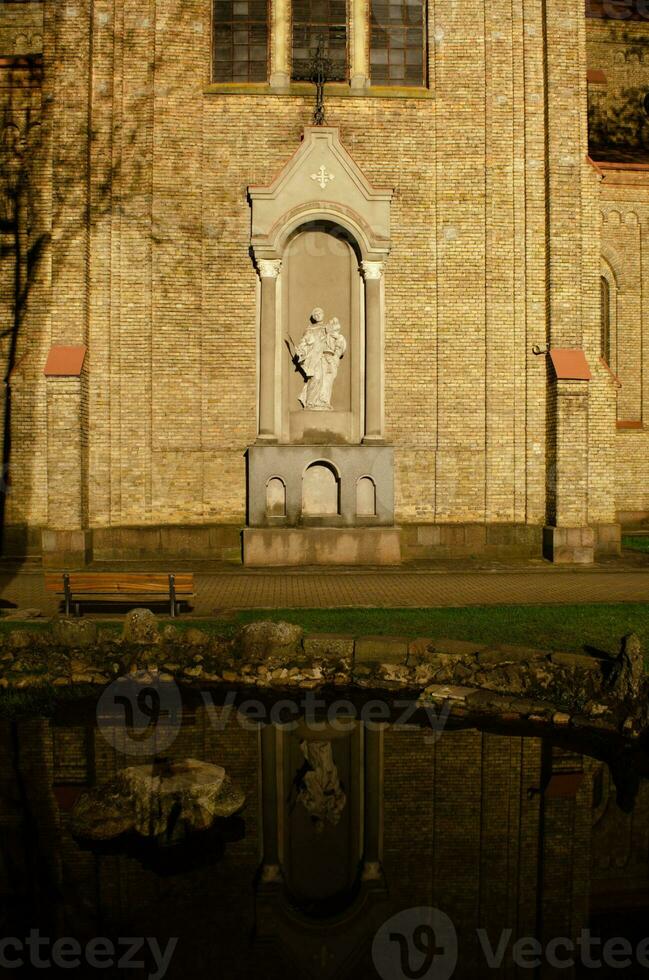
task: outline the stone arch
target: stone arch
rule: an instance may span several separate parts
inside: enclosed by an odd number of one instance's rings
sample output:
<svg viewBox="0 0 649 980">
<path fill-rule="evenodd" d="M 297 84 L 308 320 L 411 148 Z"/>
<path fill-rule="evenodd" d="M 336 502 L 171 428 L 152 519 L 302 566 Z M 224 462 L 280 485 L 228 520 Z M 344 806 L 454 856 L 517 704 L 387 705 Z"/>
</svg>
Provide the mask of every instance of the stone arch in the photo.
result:
<svg viewBox="0 0 649 980">
<path fill-rule="evenodd" d="M 269 234 L 274 252 L 280 258 L 289 241 L 302 227 L 317 223 L 339 228 L 348 236 L 348 241 L 353 242 L 360 261 L 371 258 L 374 252 L 371 242 L 371 231 L 364 220 L 351 209 L 339 207 L 329 204 L 325 206 L 319 202 L 315 204 L 297 208 L 282 215 Z"/>
<path fill-rule="evenodd" d="M 360 517 L 372 517 L 376 516 L 376 485 L 374 479 L 368 475 L 363 475 L 357 479 L 356 488 L 356 514 Z"/>
<path fill-rule="evenodd" d="M 305 468 L 302 478 L 302 515 L 308 517 L 318 517 L 337 516 L 340 512 L 340 488 L 341 484 L 340 475 L 336 467 L 328 459 L 315 459 Z"/>
<path fill-rule="evenodd" d="M 266 512 L 268 517 L 286 517 L 286 486 L 284 480 L 278 476 L 271 476 L 266 483 Z"/>
</svg>

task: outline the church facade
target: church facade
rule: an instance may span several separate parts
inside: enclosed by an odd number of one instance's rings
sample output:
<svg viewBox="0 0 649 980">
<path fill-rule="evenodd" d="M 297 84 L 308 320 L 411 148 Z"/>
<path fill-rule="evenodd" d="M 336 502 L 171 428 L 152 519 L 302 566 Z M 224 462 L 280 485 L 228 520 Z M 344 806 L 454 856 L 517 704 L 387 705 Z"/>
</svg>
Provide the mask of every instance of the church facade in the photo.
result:
<svg viewBox="0 0 649 980">
<path fill-rule="evenodd" d="M 552 561 L 587 563 L 620 550 L 621 528 L 648 520 L 649 292 L 649 14 L 640 0 L 593 2 L 425 0 L 214 0 L 12 0 L 0 9 L 0 96 L 3 105 L 0 294 L 4 374 L 2 521 L 4 554 L 40 556 L 50 566 L 180 555 L 264 564 L 376 564 L 453 555 L 543 555 Z"/>
</svg>

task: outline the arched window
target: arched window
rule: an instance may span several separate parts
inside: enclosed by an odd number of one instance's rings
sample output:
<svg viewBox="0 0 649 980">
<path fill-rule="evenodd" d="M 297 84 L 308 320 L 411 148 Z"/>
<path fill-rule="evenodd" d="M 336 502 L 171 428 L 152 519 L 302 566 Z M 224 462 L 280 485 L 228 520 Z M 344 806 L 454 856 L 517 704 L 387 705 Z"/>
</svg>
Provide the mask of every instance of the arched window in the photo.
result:
<svg viewBox="0 0 649 980">
<path fill-rule="evenodd" d="M 601 304 L 600 349 L 602 358 L 609 364 L 611 359 L 611 325 L 610 286 L 607 278 L 603 274 L 600 278 Z"/>
<path fill-rule="evenodd" d="M 345 80 L 347 76 L 347 9 L 346 0 L 293 0 L 292 11 L 292 77 L 297 80 L 307 78 L 310 61 L 316 53 L 320 37 L 323 42 L 324 54 L 332 64 L 329 80 Z"/>
</svg>

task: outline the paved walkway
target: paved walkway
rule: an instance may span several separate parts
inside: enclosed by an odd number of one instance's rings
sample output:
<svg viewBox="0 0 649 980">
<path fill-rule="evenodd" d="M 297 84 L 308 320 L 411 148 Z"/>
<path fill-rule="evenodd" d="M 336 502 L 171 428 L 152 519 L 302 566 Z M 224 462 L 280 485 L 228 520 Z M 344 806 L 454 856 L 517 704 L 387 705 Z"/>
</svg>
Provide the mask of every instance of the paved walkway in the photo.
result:
<svg viewBox="0 0 649 980">
<path fill-rule="evenodd" d="M 230 609 L 365 607 L 460 607 L 465 605 L 636 602 L 649 602 L 649 563 L 640 565 L 622 562 L 581 569 L 563 568 L 533 561 L 507 565 L 494 563 L 468 569 L 465 563 L 449 562 L 407 567 L 397 570 L 359 569 L 244 570 L 239 566 L 205 565 L 199 569 L 194 565 L 197 592 L 193 616 L 209 616 Z M 56 600 L 45 594 L 42 569 L 32 568 L 0 570 L 0 608 L 34 607 L 51 616 L 58 609 Z M 174 562 L 164 567 L 180 571 L 188 563 Z"/>
</svg>

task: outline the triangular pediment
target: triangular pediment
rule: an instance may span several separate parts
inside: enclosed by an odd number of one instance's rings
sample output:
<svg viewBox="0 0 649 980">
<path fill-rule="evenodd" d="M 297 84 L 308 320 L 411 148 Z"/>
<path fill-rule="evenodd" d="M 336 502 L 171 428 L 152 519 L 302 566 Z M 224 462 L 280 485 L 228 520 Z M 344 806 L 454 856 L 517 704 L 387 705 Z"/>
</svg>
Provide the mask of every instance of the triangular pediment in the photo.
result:
<svg viewBox="0 0 649 980">
<path fill-rule="evenodd" d="M 252 206 L 252 244 L 257 255 L 269 257 L 281 253 L 282 243 L 291 230 L 308 220 L 336 220 L 359 238 L 359 246 L 368 256 L 385 254 L 389 251 L 390 233 L 390 202 L 394 191 L 390 188 L 375 188 L 368 180 L 340 141 L 338 128 L 311 127 L 306 129 L 300 146 L 274 181 L 267 186 L 249 187 L 249 196 Z"/>
</svg>

